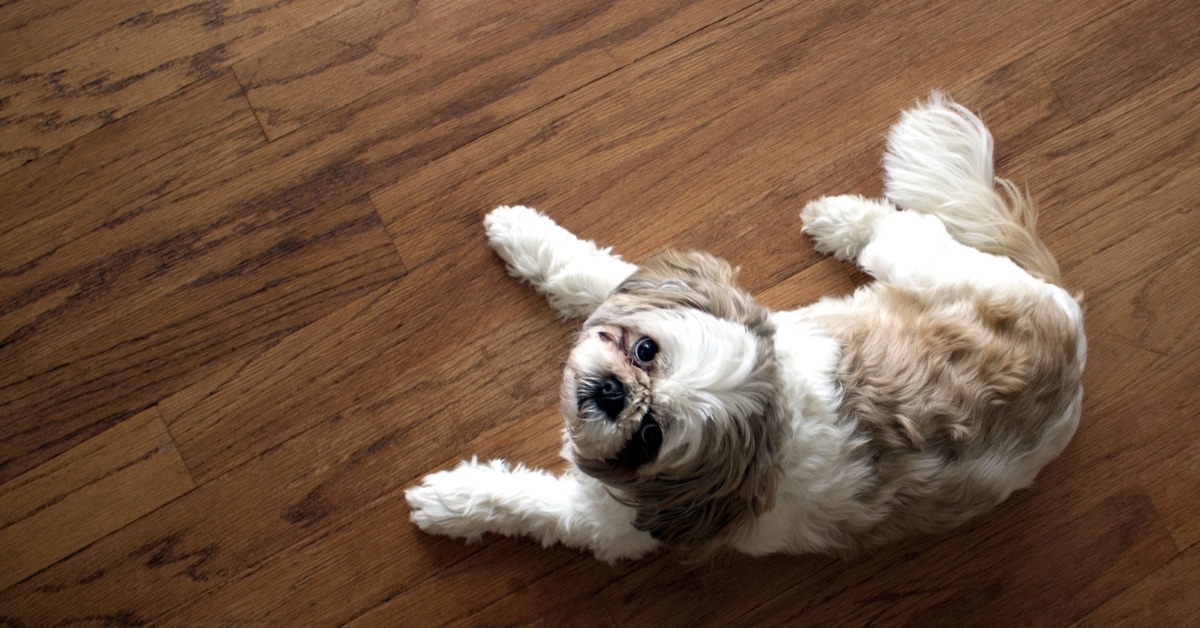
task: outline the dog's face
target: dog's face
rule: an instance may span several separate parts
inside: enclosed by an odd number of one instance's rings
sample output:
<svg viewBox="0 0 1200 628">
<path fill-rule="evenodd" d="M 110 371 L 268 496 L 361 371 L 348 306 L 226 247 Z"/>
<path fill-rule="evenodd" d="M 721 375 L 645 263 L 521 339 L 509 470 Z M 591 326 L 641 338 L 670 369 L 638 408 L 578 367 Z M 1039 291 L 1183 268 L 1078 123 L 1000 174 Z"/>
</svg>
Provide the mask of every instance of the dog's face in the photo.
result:
<svg viewBox="0 0 1200 628">
<path fill-rule="evenodd" d="M 773 349 L 773 329 L 766 311 L 733 284 L 734 273 L 726 263 L 703 254 L 664 253 L 648 262 L 613 294 L 586 322 L 565 368 L 561 410 L 566 421 L 569 450 L 579 469 L 621 490 L 621 498 L 639 509 L 636 525 L 679 547 L 697 551 L 768 507 L 774 490 L 775 455 L 786 428 Z"/>
</svg>

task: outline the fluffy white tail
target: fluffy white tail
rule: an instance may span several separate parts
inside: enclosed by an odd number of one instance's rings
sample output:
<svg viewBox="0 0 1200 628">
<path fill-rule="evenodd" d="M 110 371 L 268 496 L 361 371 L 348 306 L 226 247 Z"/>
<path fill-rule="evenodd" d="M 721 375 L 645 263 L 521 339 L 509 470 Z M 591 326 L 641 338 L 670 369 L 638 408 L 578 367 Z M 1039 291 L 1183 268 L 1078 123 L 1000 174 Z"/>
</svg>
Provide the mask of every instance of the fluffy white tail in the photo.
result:
<svg viewBox="0 0 1200 628">
<path fill-rule="evenodd" d="M 982 121 L 968 110 L 935 91 L 929 101 L 903 113 L 901 119 L 892 128 L 885 157 L 885 194 L 897 207 L 938 216 L 955 239 L 978 250 L 1008 257 L 1031 274 L 1061 286 L 1061 277 L 1057 263 L 1036 233 L 1037 210 L 1028 195 L 1011 182 L 993 176 L 992 137 Z"/>
</svg>

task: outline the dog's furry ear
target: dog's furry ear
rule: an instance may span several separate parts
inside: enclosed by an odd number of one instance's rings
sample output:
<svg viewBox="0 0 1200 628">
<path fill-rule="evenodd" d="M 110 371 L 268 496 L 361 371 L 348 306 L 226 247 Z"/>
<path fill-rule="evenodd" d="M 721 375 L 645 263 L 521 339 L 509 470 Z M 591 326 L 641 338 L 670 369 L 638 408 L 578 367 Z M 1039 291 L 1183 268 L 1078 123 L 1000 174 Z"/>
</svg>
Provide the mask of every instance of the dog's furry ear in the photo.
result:
<svg viewBox="0 0 1200 628">
<path fill-rule="evenodd" d="M 700 449 L 681 464 L 675 465 L 668 460 L 666 469 L 634 481 L 626 487 L 627 502 L 638 508 L 634 526 L 695 560 L 704 560 L 721 548 L 732 544 L 758 516 L 772 507 L 779 473 L 777 457 L 784 435 L 785 417 L 777 403 L 768 401 L 761 415 L 734 418 L 724 425 L 709 424 L 703 432 Z"/>
<path fill-rule="evenodd" d="M 650 258 L 631 276 L 618 286 L 613 295 L 629 295 L 637 298 L 644 305 L 658 308 L 689 307 L 704 311 L 720 318 L 743 324 L 757 334 L 774 332 L 769 323 L 769 313 L 736 285 L 737 271 L 724 260 L 702 252 L 682 252 L 666 250 Z"/>
</svg>

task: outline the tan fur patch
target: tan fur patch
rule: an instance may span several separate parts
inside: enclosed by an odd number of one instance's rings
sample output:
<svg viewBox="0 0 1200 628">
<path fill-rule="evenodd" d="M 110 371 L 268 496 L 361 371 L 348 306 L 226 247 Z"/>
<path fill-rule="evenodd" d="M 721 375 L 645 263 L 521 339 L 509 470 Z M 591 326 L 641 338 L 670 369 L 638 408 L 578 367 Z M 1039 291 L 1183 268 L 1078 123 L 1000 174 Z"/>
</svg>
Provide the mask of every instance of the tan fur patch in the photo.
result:
<svg viewBox="0 0 1200 628">
<path fill-rule="evenodd" d="M 724 260 L 702 252 L 682 252 L 666 250 L 648 260 L 615 291 L 614 298 L 618 303 L 623 295 L 637 297 L 635 304 L 643 308 L 691 307 L 743 325 L 759 336 L 768 336 L 774 333 L 769 311 L 757 304 L 750 295 L 736 286 L 737 271 Z"/>
<path fill-rule="evenodd" d="M 845 392 L 839 411 L 844 420 L 855 422 L 860 439 L 857 454 L 869 460 L 876 477 L 873 489 L 858 497 L 880 516 L 876 525 L 850 534 L 850 546 L 871 547 L 912 532 L 933 532 L 952 527 L 1002 501 L 1008 492 L 968 466 L 987 460 L 1017 460 L 1043 443 L 1048 426 L 1066 412 L 1080 385 L 1082 366 L 1076 358 L 1078 331 L 1057 305 L 1031 293 L 984 294 L 965 287 L 932 295 L 876 283 L 873 303 L 849 316 L 821 321 L 844 348 L 837 376 Z"/>
</svg>

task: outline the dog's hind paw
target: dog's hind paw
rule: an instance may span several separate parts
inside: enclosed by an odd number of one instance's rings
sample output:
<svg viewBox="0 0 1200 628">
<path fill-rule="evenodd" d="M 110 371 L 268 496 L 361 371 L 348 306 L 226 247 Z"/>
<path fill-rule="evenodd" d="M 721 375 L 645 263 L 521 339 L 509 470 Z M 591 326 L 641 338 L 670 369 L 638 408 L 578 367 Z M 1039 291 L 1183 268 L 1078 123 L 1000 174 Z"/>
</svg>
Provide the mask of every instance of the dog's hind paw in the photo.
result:
<svg viewBox="0 0 1200 628">
<path fill-rule="evenodd" d="M 813 238 L 816 250 L 826 254 L 833 254 L 838 260 L 849 261 L 854 260 L 874 236 L 876 225 L 884 218 L 896 212 L 896 208 L 885 202 L 852 195 L 820 197 L 808 203 L 801 212 L 802 231 Z"/>
</svg>

